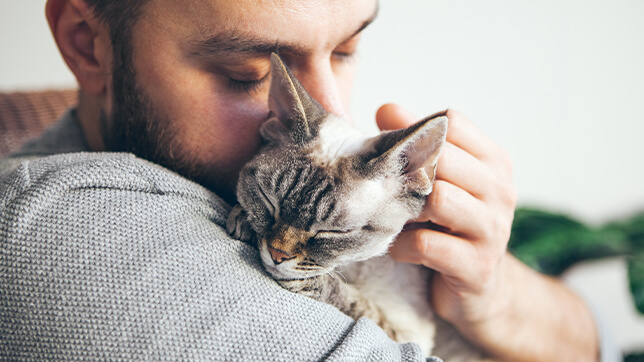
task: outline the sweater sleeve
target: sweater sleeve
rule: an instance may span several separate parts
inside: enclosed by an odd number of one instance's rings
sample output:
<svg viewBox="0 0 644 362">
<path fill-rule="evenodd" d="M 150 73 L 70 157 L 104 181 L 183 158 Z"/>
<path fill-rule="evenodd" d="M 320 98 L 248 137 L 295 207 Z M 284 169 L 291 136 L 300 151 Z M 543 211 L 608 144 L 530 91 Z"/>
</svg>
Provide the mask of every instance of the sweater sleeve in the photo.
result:
<svg viewBox="0 0 644 362">
<path fill-rule="evenodd" d="M 393 343 L 371 320 L 354 321 L 333 307 L 283 290 L 262 269 L 256 250 L 228 236 L 222 227 L 229 207 L 216 196 L 200 186 L 158 166 L 125 154 L 72 153 L 22 161 L 0 175 L 0 359 L 255 360 L 287 360 L 291 361 L 334 360 L 424 361 L 418 345 Z"/>
</svg>

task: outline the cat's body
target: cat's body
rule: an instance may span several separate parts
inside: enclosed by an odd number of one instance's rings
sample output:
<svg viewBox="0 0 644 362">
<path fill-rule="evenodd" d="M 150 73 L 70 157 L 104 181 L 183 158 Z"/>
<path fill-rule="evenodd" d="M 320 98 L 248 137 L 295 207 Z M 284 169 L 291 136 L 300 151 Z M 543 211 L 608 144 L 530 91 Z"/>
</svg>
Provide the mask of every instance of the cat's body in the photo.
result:
<svg viewBox="0 0 644 362">
<path fill-rule="evenodd" d="M 436 331 L 436 325 L 433 312 L 429 303 L 429 282 L 431 273 L 429 269 L 412 264 L 396 262 L 387 255 L 361 262 L 349 264 L 339 270 L 346 280 L 368 300 L 372 300 L 392 330 L 388 332 L 392 338 L 400 342 L 417 342 L 427 357 L 432 353 Z"/>
<path fill-rule="evenodd" d="M 365 317 L 372 319 L 396 341 L 418 343 L 427 355 L 440 349 L 433 349 L 437 323 L 430 305 L 430 271 L 424 267 L 394 262 L 386 253 L 394 239 L 408 221 L 419 215 L 432 188 L 436 164 L 444 143 L 447 129 L 447 119 L 443 114 L 428 118 L 406 129 L 382 134 L 372 138 L 362 136 L 346 122 L 326 112 L 304 89 L 276 55 L 272 55 L 272 81 L 269 99 L 272 113 L 260 130 L 264 143 L 258 154 L 241 170 L 237 192 L 239 204 L 233 208 L 228 220 L 228 231 L 233 236 L 257 246 L 265 268 L 284 288 L 333 305 L 354 319 Z M 466 343 L 457 342 L 447 356 L 439 356 L 451 361 L 475 360 L 479 354 Z M 440 327 L 437 335 L 451 335 L 450 327 Z"/>
</svg>

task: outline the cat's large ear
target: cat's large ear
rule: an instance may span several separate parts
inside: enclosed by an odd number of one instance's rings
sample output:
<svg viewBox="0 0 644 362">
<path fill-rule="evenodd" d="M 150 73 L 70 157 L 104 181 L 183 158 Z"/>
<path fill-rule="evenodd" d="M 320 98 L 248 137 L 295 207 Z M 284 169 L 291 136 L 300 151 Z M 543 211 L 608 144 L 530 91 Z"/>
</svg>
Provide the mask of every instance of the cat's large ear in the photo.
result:
<svg viewBox="0 0 644 362">
<path fill-rule="evenodd" d="M 271 53 L 271 83 L 269 93 L 269 108 L 271 112 L 269 119 L 265 122 L 260 131 L 264 139 L 278 141 L 288 139 L 298 144 L 302 144 L 311 139 L 315 131 L 314 122 L 322 118 L 327 113 L 321 105 L 310 96 L 277 54 Z"/>
<path fill-rule="evenodd" d="M 394 172 L 403 173 L 408 186 L 421 193 L 427 194 L 431 192 L 435 175 L 438 159 L 446 141 L 448 119 L 445 112 L 426 118 L 407 128 L 383 133 L 366 143 L 367 152 L 363 153 L 362 162 L 367 172 L 380 174 Z"/>
</svg>

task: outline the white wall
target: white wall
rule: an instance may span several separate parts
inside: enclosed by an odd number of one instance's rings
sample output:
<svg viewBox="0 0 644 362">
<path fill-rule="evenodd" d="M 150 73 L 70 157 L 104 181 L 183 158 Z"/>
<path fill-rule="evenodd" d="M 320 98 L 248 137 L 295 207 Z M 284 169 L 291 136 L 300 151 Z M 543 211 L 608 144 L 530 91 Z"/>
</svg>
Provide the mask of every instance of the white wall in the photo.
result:
<svg viewBox="0 0 644 362">
<path fill-rule="evenodd" d="M 75 80 L 59 54 L 46 22 L 44 11 L 45 0 L 0 0 L 0 91 L 15 90 L 24 90 L 63 87 L 75 87 Z"/>
<path fill-rule="evenodd" d="M 602 221 L 644 208 L 644 17 L 644 2 L 639 0 L 584 1 L 579 0 L 512 1 L 508 0 L 382 0 L 380 17 L 366 33 L 360 52 L 361 67 L 354 94 L 353 116 L 360 127 L 375 133 L 373 118 L 378 106 L 386 102 L 397 102 L 407 107 L 420 117 L 448 107 L 459 109 L 468 115 L 493 139 L 509 150 L 514 158 L 516 183 L 522 204 L 532 204 L 570 212 L 588 221 Z M 44 0 L 12 1 L 0 1 L 0 90 L 33 89 L 74 86 L 75 81 L 61 59 L 49 33 L 44 16 Z M 573 284 L 580 279 L 578 289 L 595 291 L 596 304 L 602 311 L 631 308 L 621 267 L 611 267 L 619 276 L 605 281 L 592 277 L 569 277 Z M 617 333 L 618 343 L 628 350 L 644 344 L 644 319 L 631 312 L 630 320 L 607 313 L 608 323 Z M 619 286 L 615 292 L 605 293 L 612 286 Z"/>
</svg>

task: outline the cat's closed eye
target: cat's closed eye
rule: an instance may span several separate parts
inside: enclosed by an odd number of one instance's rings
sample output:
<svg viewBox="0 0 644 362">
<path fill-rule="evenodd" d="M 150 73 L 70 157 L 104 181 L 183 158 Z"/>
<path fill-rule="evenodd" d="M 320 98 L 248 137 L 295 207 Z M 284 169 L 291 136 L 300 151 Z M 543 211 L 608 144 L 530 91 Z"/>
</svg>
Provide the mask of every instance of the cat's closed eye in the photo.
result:
<svg viewBox="0 0 644 362">
<path fill-rule="evenodd" d="M 355 231 L 354 229 L 350 229 L 348 230 L 319 230 L 315 235 L 316 238 L 332 238 L 346 235 L 351 233 Z"/>
<path fill-rule="evenodd" d="M 370 224 L 366 224 L 359 228 L 336 229 L 324 230 L 320 230 L 315 234 L 314 238 L 334 238 L 346 236 L 360 231 L 367 232 L 373 231 L 377 228 Z"/>
<path fill-rule="evenodd" d="M 259 190 L 259 195 L 262 200 L 264 204 L 267 208 L 271 216 L 274 217 L 277 210 L 275 206 L 271 200 L 267 195 L 262 186 L 260 182 L 257 185 L 258 192 Z"/>
</svg>

